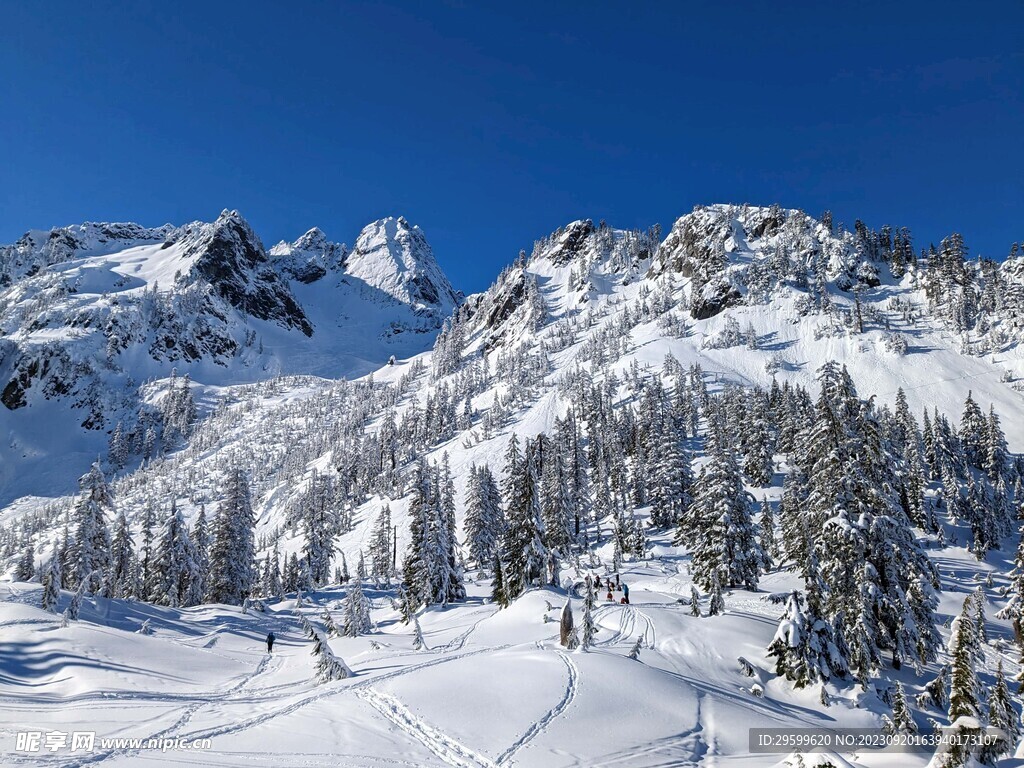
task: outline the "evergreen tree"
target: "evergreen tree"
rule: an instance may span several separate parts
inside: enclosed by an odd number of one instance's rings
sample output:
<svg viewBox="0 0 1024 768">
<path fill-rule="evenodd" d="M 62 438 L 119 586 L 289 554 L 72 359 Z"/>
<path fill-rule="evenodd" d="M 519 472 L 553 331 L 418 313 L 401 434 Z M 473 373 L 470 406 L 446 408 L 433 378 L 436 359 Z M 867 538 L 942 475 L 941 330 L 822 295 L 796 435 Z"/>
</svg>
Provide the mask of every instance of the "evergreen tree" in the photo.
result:
<svg viewBox="0 0 1024 768">
<path fill-rule="evenodd" d="M 491 601 L 501 608 L 507 608 L 510 604 L 504 582 L 504 569 L 499 557 L 495 553 L 492 566 L 493 575 Z"/>
<path fill-rule="evenodd" d="M 379 586 L 389 585 L 391 568 L 391 540 L 392 532 L 391 511 L 389 505 L 385 504 L 381 509 L 371 536 L 370 549 L 370 564 L 371 574 L 375 582 Z"/>
<path fill-rule="evenodd" d="M 594 643 L 595 635 L 597 630 L 593 619 L 594 597 L 594 592 L 588 587 L 585 593 L 582 620 L 582 635 L 580 639 L 579 650 L 587 652 Z"/>
<path fill-rule="evenodd" d="M 1005 437 L 1000 424 L 999 418 L 995 411 L 991 404 L 984 435 L 984 469 L 990 481 L 996 483 L 1005 473 L 1009 457 L 1009 453 Z"/>
<path fill-rule="evenodd" d="M 1007 738 L 1006 743 L 1013 746 L 1020 738 L 1022 729 L 1020 720 L 1015 710 L 1004 673 L 1002 659 L 998 659 L 995 683 L 989 695 L 988 722 L 991 727 L 998 728 L 1006 734 Z"/>
<path fill-rule="evenodd" d="M 359 565 L 356 578 L 350 582 L 345 607 L 345 615 L 344 636 L 355 637 L 369 632 L 372 626 L 369 602 L 362 590 L 362 583 L 364 576 L 363 561 L 360 557 Z"/>
<path fill-rule="evenodd" d="M 210 562 L 211 539 L 204 505 L 201 504 L 190 533 L 190 537 L 193 548 L 193 556 L 196 567 L 195 573 L 189 584 L 189 604 L 199 604 L 204 600 L 207 593 L 207 584 Z M 267 592 L 271 596 L 276 596 L 279 590 Z"/>
<path fill-rule="evenodd" d="M 155 523 L 155 514 L 152 501 L 147 500 L 143 513 L 142 532 L 142 548 L 139 560 L 139 577 L 134 596 L 139 599 L 148 599 L 153 577 L 152 560 L 153 530 Z"/>
<path fill-rule="evenodd" d="M 308 492 L 304 497 L 303 524 L 305 535 L 304 557 L 308 570 L 311 587 L 319 587 L 329 582 L 331 565 L 334 555 L 334 539 L 339 527 L 336 515 L 331 508 L 331 490 L 329 478 L 314 473 Z"/>
<path fill-rule="evenodd" d="M 573 523 L 573 514 L 563 457 L 560 451 L 554 450 L 550 441 L 545 440 L 548 450 L 543 464 L 540 486 L 543 544 L 549 552 L 568 555 L 574 536 L 572 529 Z"/>
<path fill-rule="evenodd" d="M 525 457 L 520 456 L 516 439 L 513 434 L 508 453 L 506 488 L 507 527 L 501 541 L 502 561 L 505 568 L 504 586 L 510 601 L 519 596 L 534 582 L 543 578 L 548 555 L 542 541 L 543 524 L 541 518 L 535 458 L 533 450 L 528 450 Z"/>
<path fill-rule="evenodd" d="M 403 585 L 411 611 L 430 604 L 443 604 L 464 598 L 465 593 L 457 563 L 455 549 L 454 488 L 445 458 L 443 470 L 435 467 L 433 471 L 427 466 L 425 459 L 421 458 L 417 465 L 413 482 L 413 496 L 409 509 L 411 540 L 403 566 Z"/>
<path fill-rule="evenodd" d="M 252 594 L 255 586 L 255 554 L 254 531 L 255 521 L 251 504 L 249 486 L 244 473 L 239 467 L 229 471 L 224 490 L 224 497 L 219 506 L 214 525 L 210 554 L 209 598 L 211 602 L 240 605 L 244 599 Z"/>
<path fill-rule="evenodd" d="M 720 577 L 717 572 L 713 572 L 711 576 L 709 590 L 709 605 L 708 616 L 712 616 L 719 615 L 725 611 L 725 607 L 724 598 L 722 593 Z"/>
<path fill-rule="evenodd" d="M 120 511 L 116 520 L 111 550 L 111 563 L 108 578 L 109 591 L 111 596 L 120 598 L 132 594 L 133 566 L 133 545 L 129 525 L 123 511 Z"/>
<path fill-rule="evenodd" d="M 502 513 L 500 492 L 489 468 L 486 464 L 479 467 L 471 467 L 467 483 L 466 512 L 464 523 L 466 534 L 466 544 L 472 561 L 482 568 L 493 560 L 504 529 L 504 518 Z"/>
<path fill-rule="evenodd" d="M 675 420 L 669 419 L 664 430 L 658 435 L 659 443 L 653 462 L 653 470 L 650 477 L 643 480 L 651 484 L 650 494 L 652 503 L 651 522 L 656 528 L 666 528 L 683 525 L 690 505 L 693 482 L 690 457 L 681 440 L 681 428 L 675 426 Z"/>
<path fill-rule="evenodd" d="M 776 674 L 784 676 L 798 688 L 821 681 L 826 681 L 838 671 L 832 668 L 832 660 L 838 655 L 831 637 L 831 627 L 819 616 L 812 612 L 805 612 L 800 594 L 794 591 L 790 596 L 774 637 L 768 648 L 767 655 L 776 657 Z"/>
<path fill-rule="evenodd" d="M 975 666 L 979 652 L 977 630 L 974 624 L 974 610 L 972 597 L 968 597 L 964 602 L 960 615 L 952 621 L 950 639 L 951 673 L 948 716 L 951 724 L 961 717 L 980 717 L 980 706 L 978 692 L 978 683 Z"/>
<path fill-rule="evenodd" d="M 1024 526 L 1021 526 L 1020 533 L 1014 562 L 1011 572 L 1011 581 L 1008 592 L 1010 601 L 996 614 L 998 618 L 1009 620 L 1014 627 L 1016 636 L 1024 644 Z"/>
<path fill-rule="evenodd" d="M 916 734 L 918 729 L 913 719 L 902 682 L 897 682 L 893 696 L 892 711 L 892 718 L 882 718 L 886 721 L 885 730 L 889 735 L 904 734 Z"/>
<path fill-rule="evenodd" d="M 986 444 L 987 422 L 980 408 L 973 399 L 971 391 L 969 391 L 964 407 L 959 429 L 959 438 L 964 454 L 971 465 L 983 469 L 986 456 Z"/>
<path fill-rule="evenodd" d="M 61 580 L 61 561 L 55 544 L 41 580 L 43 589 L 41 607 L 48 612 L 56 613 L 60 598 Z"/>
<path fill-rule="evenodd" d="M 432 539 L 436 554 L 437 571 L 432 602 L 436 602 L 442 605 L 465 598 L 465 589 L 462 582 L 462 573 L 458 564 L 456 530 L 455 497 L 454 483 L 450 469 L 448 453 L 444 452 L 436 483 L 437 491 L 436 512 L 432 527 Z"/>
<path fill-rule="evenodd" d="M 26 544 L 21 557 L 16 566 L 14 576 L 15 580 L 20 581 L 29 581 L 36 575 L 35 554 L 35 549 L 30 538 Z"/>
<path fill-rule="evenodd" d="M 93 581 L 85 586 L 91 592 L 102 588 L 100 575 L 109 570 L 111 541 L 105 513 L 111 508 L 111 495 L 102 472 L 97 461 L 80 481 L 81 495 L 75 507 L 74 515 L 77 522 L 71 557 L 74 563 L 74 583 L 78 584 L 88 576 Z"/>
<path fill-rule="evenodd" d="M 696 587 L 691 584 L 690 601 L 690 615 L 696 617 L 701 617 L 700 599 L 700 595 Z"/>
<path fill-rule="evenodd" d="M 775 520 L 771 505 L 766 496 L 762 501 L 759 522 L 759 540 L 763 555 L 763 566 L 765 570 L 770 570 L 780 561 L 781 553 L 775 531 Z"/>
<path fill-rule="evenodd" d="M 195 579 L 199 578 L 198 565 L 195 561 L 195 553 L 183 518 L 173 499 L 170 511 L 157 539 L 157 544 L 154 554 L 153 566 L 156 576 L 153 590 L 147 599 L 155 604 L 176 607 L 187 606 L 191 604 L 190 586 Z"/>
<path fill-rule="evenodd" d="M 710 461 L 705 467 L 697 481 L 690 515 L 694 529 L 692 533 L 692 562 L 694 581 L 709 589 L 714 576 L 729 586 L 741 586 L 751 590 L 756 589 L 763 561 L 763 554 L 757 541 L 749 509 L 749 498 L 743 486 L 739 471 L 731 454 L 721 449 L 715 449 Z"/>
</svg>

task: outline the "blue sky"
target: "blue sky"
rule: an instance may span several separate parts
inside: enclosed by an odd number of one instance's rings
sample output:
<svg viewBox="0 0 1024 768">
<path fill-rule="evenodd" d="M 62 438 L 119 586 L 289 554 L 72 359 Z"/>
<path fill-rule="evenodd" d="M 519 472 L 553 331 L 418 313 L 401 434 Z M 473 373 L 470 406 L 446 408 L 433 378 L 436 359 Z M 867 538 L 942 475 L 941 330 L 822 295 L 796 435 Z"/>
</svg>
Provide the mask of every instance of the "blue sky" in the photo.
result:
<svg viewBox="0 0 1024 768">
<path fill-rule="evenodd" d="M 224 207 L 240 209 L 269 245 L 318 225 L 334 239 L 351 243 L 364 223 L 398 213 L 421 225 L 454 285 L 469 291 L 482 289 L 519 250 L 570 219 L 588 217 L 622 227 L 668 226 L 697 203 L 779 203 L 817 214 L 830 207 L 837 221 L 910 226 L 919 246 L 958 229 L 973 252 L 1002 258 L 1013 240 L 1024 240 L 1024 2 L 929 3 L 492 3 L 72 2 L 24 3 L 0 0 L 0 242 L 12 242 L 25 230 L 92 220 L 132 220 L 152 224 L 214 218 Z"/>
</svg>

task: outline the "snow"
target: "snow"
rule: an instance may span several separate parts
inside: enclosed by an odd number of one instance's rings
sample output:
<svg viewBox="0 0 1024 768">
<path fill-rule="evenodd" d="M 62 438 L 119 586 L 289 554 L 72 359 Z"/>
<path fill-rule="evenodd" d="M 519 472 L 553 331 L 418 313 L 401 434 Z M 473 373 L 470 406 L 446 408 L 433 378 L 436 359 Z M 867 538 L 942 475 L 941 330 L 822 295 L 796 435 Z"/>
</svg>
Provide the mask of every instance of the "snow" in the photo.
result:
<svg viewBox="0 0 1024 768">
<path fill-rule="evenodd" d="M 424 765 L 523 766 L 796 765 L 784 755 L 750 754 L 748 727 L 877 727 L 886 708 L 873 688 L 829 684 L 830 707 L 821 704 L 819 685 L 795 691 L 765 654 L 785 607 L 762 598 L 801 586 L 793 573 L 766 573 L 757 592 L 727 591 L 725 614 L 700 619 L 689 615 L 689 556 L 661 535 L 650 540 L 649 559 L 624 564 L 632 605 L 602 603 L 596 608 L 597 645 L 586 653 L 569 653 L 557 645 L 557 622 L 544 623 L 545 600 L 560 610 L 580 576 L 563 563 L 568 589 L 534 589 L 500 612 L 487 601 L 489 582 L 468 582 L 469 600 L 420 615 L 427 648 L 418 652 L 385 593 L 368 587 L 376 630 L 365 637 L 331 639 L 330 646 L 356 674 L 347 680 L 315 685 L 309 647 L 294 615 L 294 599 L 271 603 L 267 616 L 217 605 L 178 610 L 96 599 L 69 628 L 37 608 L 39 585 L 0 582 L 0 622 L 17 655 L 0 657 L 0 750 L 10 749 L 15 731 L 26 728 L 96 728 L 100 735 L 211 737 L 214 749 L 201 755 L 122 750 L 103 757 L 110 765 Z M 263 320 L 233 318 L 260 336 L 262 351 L 249 350 L 226 367 L 208 360 L 178 368 L 192 376 L 205 421 L 193 444 L 139 472 L 118 500 L 136 522 L 145 499 L 175 495 L 186 518 L 216 499 L 219 466 L 236 457 L 262 456 L 255 505 L 258 538 L 282 530 L 282 553 L 298 551 L 303 541 L 289 533 L 288 508 L 312 471 L 331 471 L 334 457 L 329 449 L 302 468 L 285 467 L 287 454 L 332 430 L 331 406 L 344 396 L 340 377 L 372 374 L 377 385 L 394 384 L 418 362 L 427 364 L 437 324 L 460 300 L 440 271 L 420 231 L 401 219 L 384 219 L 365 228 L 342 261 L 322 260 L 323 278 L 288 285 L 315 329 L 312 338 Z M 774 377 L 816 391 L 815 372 L 828 360 L 846 364 L 861 396 L 891 404 L 902 387 L 915 414 L 936 407 L 957 421 L 969 389 L 983 410 L 994 403 L 1012 451 L 1024 450 L 1023 394 L 1003 377 L 1024 378 L 1024 353 L 1019 345 L 982 357 L 961 354 L 959 340 L 927 316 L 911 326 L 886 308 L 894 297 L 921 307 L 923 299 L 908 277 L 864 292 L 861 299 L 910 340 L 906 356 L 889 351 L 880 327 L 856 335 L 819 333 L 823 316 L 799 312 L 799 292 L 785 288 L 765 304 L 738 306 L 705 320 L 688 321 L 688 334 L 675 338 L 653 321 L 631 328 L 625 353 L 610 365 L 621 378 L 634 364 L 656 373 L 669 352 L 685 366 L 700 363 L 713 389 L 727 383 L 768 386 Z M 499 472 L 510 433 L 528 437 L 549 430 L 570 405 L 556 383 L 577 365 L 589 366 L 586 344 L 659 286 L 677 303 L 690 294 L 689 278 L 657 270 L 649 257 L 622 268 L 593 249 L 563 257 L 586 222 L 575 222 L 522 268 L 537 282 L 548 316 L 539 331 L 519 324 L 516 314 L 498 330 L 475 318 L 464 354 L 471 355 L 499 338 L 502 344 L 551 342 L 560 323 L 580 322 L 578 338 L 551 353 L 552 372 L 505 426 L 486 437 L 478 426 L 428 450 L 429 461 L 449 455 L 461 523 L 468 467 L 486 463 Z M 0 410 L 0 486 L 10 499 L 33 490 L 0 511 L 0 523 L 31 513 L 68 490 L 66 466 L 94 460 L 106 436 L 66 429 L 73 415 L 66 402 L 39 400 L 19 411 Z M 122 250 L 84 256 L 53 271 L 78 289 L 66 299 L 76 307 L 171 283 L 183 260 L 175 245 L 135 244 Z M 959 545 L 931 553 L 942 577 L 939 622 L 949 621 L 985 575 L 993 575 L 986 608 L 991 638 L 981 672 L 990 678 L 998 658 L 1012 671 L 1008 624 L 995 618 L 1009 565 L 1005 552 L 991 552 L 984 564 Z M 353 512 L 354 528 L 337 540 L 351 567 L 365 548 L 382 504 L 390 504 L 402 551 L 408 540 L 407 500 L 372 497 Z M 743 268 L 774 245 L 734 227 L 726 243 L 731 269 Z M 835 766 L 924 766 L 927 756 L 859 753 L 827 756 Z M 301 263 L 332 245 L 317 229 L 275 249 L 271 255 Z M 721 333 L 728 318 L 754 329 L 759 347 L 707 348 L 705 340 Z M 337 585 L 313 594 L 303 611 L 313 622 L 347 593 Z M 166 376 L 170 369 L 142 355 L 125 363 L 139 378 Z M 70 339 L 70 327 L 18 331 L 31 343 Z M 424 373 L 396 409 L 424 403 L 431 387 Z M 411 280 L 416 275 L 438 290 L 439 302 L 427 308 Z M 932 664 L 919 679 L 911 669 L 887 673 L 912 688 L 938 671 Z M 475 397 L 472 405 L 484 412 L 507 387 L 502 383 Z M 270 628 L 279 637 L 274 656 L 267 656 L 261 641 Z M 638 661 L 626 656 L 639 635 L 645 640 Z M 835 291 L 833 301 L 848 308 L 853 298 Z M 151 637 L 136 632 L 147 618 L 155 631 Z M 754 669 L 753 679 L 742 674 L 740 657 Z M 597 554 L 609 563 L 612 547 L 605 543 Z M 964 528 L 948 525 L 946 531 L 967 540 Z M 776 501 L 780 486 L 757 491 Z M 402 359 L 393 366 L 380 368 L 391 353 Z"/>
<path fill-rule="evenodd" d="M 0 760 L 24 758 L 11 750 L 14 732 L 26 729 L 97 730 L 99 736 L 212 738 L 212 749 L 201 753 L 202 764 L 219 766 L 312 764 L 464 766 L 636 766 L 708 764 L 768 767 L 783 756 L 748 754 L 747 727 L 797 727 L 815 723 L 872 726 L 876 716 L 850 691 L 828 710 L 819 705 L 815 691 L 795 692 L 773 680 L 763 698 L 754 698 L 735 658 L 742 655 L 761 670 L 770 666 L 763 653 L 775 624 L 762 617 L 751 618 L 737 601 L 746 593 L 727 595 L 727 614 L 699 620 L 654 585 L 679 574 L 665 564 L 637 562 L 623 572 L 633 604 L 600 605 L 598 644 L 588 652 L 568 652 L 557 645 L 557 623 L 543 623 L 546 600 L 559 607 L 566 597 L 551 590 L 534 590 L 500 613 L 480 599 L 489 586 L 470 584 L 469 602 L 421 614 L 427 649 L 412 651 L 412 635 L 379 592 L 369 589 L 377 631 L 361 638 L 332 638 L 331 647 L 355 672 L 352 678 L 324 685 L 314 684 L 310 646 L 294 615 L 295 600 L 271 601 L 267 615 L 220 605 L 178 610 L 97 598 L 84 604 L 81 620 L 61 629 L 59 617 L 37 608 L 38 585 L 0 583 L 0 616 L 9 646 L 19 650 L 0 669 Z M 181 751 L 116 750 L 99 755 L 110 765 L 189 765 L 196 755 Z M 337 586 L 306 596 L 313 601 L 300 609 L 315 624 L 324 606 L 334 606 L 345 591 Z M 648 637 L 638 662 L 627 657 L 637 633 Z M 278 636 L 273 655 L 267 655 L 263 639 L 270 629 Z M 148 619 L 153 635 L 136 633 Z M 864 758 L 850 765 L 885 765 Z M 904 765 L 924 765 L 914 755 Z"/>
</svg>

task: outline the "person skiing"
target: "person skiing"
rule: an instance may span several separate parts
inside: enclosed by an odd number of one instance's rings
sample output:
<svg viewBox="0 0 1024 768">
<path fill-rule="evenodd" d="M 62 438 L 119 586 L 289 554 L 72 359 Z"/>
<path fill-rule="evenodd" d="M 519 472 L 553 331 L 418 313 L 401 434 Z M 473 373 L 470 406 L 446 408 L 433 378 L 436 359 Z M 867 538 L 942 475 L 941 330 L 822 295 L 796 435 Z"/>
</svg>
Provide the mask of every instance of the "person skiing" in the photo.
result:
<svg viewBox="0 0 1024 768">
<path fill-rule="evenodd" d="M 274 634 L 272 631 L 268 633 L 266 640 L 268 653 L 272 653 L 272 650 L 275 639 L 276 639 Z"/>
<path fill-rule="evenodd" d="M 625 604 L 629 604 L 629 589 L 627 584 L 624 581 L 622 584 L 623 600 Z"/>
</svg>

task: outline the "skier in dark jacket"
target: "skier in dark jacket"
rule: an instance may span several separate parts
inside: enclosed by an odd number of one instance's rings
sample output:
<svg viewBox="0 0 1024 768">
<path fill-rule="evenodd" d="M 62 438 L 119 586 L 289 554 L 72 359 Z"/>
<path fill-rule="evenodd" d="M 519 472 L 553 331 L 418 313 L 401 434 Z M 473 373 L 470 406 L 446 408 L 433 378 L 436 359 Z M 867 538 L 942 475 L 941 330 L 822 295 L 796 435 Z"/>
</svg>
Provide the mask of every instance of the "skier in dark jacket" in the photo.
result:
<svg viewBox="0 0 1024 768">
<path fill-rule="evenodd" d="M 275 639 L 276 639 L 274 634 L 272 631 L 268 633 L 266 640 L 268 653 L 272 653 L 272 650 Z"/>
</svg>

